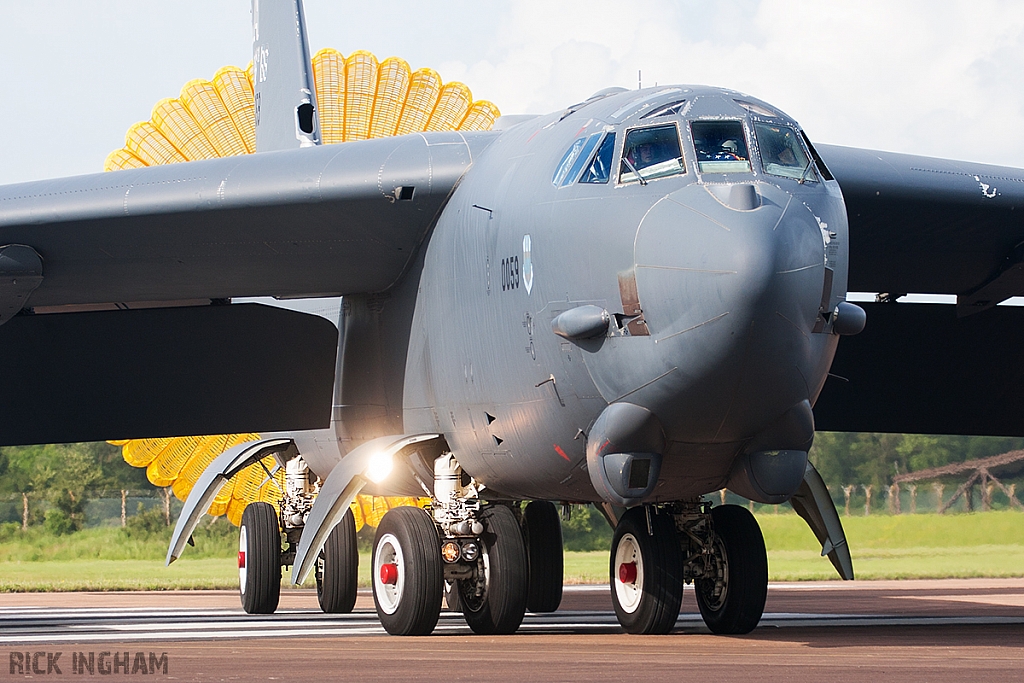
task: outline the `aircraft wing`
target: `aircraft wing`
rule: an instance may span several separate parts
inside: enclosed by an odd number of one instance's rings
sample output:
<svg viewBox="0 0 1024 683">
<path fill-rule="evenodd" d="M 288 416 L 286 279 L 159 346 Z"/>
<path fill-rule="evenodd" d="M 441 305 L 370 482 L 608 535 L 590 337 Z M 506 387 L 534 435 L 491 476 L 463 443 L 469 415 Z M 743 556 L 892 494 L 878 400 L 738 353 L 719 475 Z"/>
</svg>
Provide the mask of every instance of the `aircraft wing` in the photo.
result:
<svg viewBox="0 0 1024 683">
<path fill-rule="evenodd" d="M 888 293 L 892 299 L 907 293 L 936 293 L 957 295 L 957 305 L 885 303 L 863 304 L 869 319 L 863 334 L 841 339 L 831 375 L 815 407 L 816 425 L 820 430 L 899 432 L 1024 436 L 1020 406 L 1024 404 L 1024 363 L 1017 341 L 1024 336 L 1024 307 L 993 306 L 1008 297 L 1024 295 L 1024 276 L 1020 264 L 1024 239 L 1024 170 L 849 148 L 819 145 L 818 151 L 842 188 L 850 223 L 850 291 Z"/>
<path fill-rule="evenodd" d="M 473 153 L 491 141 L 495 134 L 451 132 L 412 135 L 83 176 L 0 187 L 0 245 L 27 245 L 42 258 L 42 281 L 28 299 L 29 307 L 214 299 L 248 296 L 296 297 L 384 291 L 400 277 L 459 179 L 472 162 Z"/>
<path fill-rule="evenodd" d="M 1024 295 L 1024 273 L 1018 273 L 1024 242 L 1024 170 L 843 147 L 820 145 L 818 151 L 842 188 L 850 223 L 850 291 L 897 294 L 934 293 L 959 295 L 960 314 L 983 310 L 1010 296 Z"/>
<path fill-rule="evenodd" d="M 338 339 L 337 327 L 323 318 L 255 304 L 219 305 L 234 297 L 267 295 L 287 297 L 384 291 L 401 278 L 475 153 L 495 138 L 493 133 L 438 132 L 163 166 L 0 187 L 0 349 L 9 361 L 0 390 L 0 445 L 323 428 L 329 423 Z"/>
</svg>

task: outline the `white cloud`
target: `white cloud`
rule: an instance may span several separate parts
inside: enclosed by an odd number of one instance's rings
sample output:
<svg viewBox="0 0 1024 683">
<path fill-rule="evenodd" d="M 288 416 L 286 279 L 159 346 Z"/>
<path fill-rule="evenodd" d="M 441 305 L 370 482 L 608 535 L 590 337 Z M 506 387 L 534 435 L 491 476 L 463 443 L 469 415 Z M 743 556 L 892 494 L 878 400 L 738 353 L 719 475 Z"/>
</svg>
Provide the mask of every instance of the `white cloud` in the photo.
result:
<svg viewBox="0 0 1024 683">
<path fill-rule="evenodd" d="M 518 0 L 499 5 L 463 0 L 429 3 L 395 0 L 385 5 L 305 0 L 312 47 L 332 46 L 346 53 L 361 48 L 439 69 L 446 80 L 464 80 L 477 96 L 494 100 L 505 113 L 544 112 L 564 107 L 612 84 L 635 88 L 638 68 L 646 83 L 706 83 L 735 88 L 763 98 L 798 118 L 815 140 L 1024 167 L 1024 89 L 1019 84 L 1024 62 L 1024 4 L 1007 0 L 833 0 L 829 2 L 786 0 L 739 0 L 713 3 L 702 0 L 579 1 Z M 0 183 L 98 170 L 107 152 L 121 144 L 124 131 L 162 97 L 173 96 L 189 78 L 209 76 L 222 64 L 249 61 L 249 0 L 180 0 L 172 4 L 126 0 L 41 0 L 32 4 L 0 1 L 0 88 Z"/>
</svg>

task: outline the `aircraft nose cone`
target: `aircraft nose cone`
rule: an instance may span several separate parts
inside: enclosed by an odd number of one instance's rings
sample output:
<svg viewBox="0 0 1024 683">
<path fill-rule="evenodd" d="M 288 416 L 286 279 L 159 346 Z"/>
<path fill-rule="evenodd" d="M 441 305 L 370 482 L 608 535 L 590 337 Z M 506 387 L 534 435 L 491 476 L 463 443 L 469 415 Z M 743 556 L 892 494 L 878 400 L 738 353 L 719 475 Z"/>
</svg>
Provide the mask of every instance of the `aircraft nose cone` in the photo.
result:
<svg viewBox="0 0 1024 683">
<path fill-rule="evenodd" d="M 657 357 L 668 373 L 662 387 L 661 406 L 648 406 L 687 438 L 722 440 L 733 423 L 739 433 L 772 418 L 807 397 L 810 390 L 801 373 L 811 376 L 814 364 L 811 339 L 821 301 L 825 262 L 823 234 L 810 208 L 770 183 L 736 187 L 691 185 L 664 198 L 645 217 L 638 232 L 635 248 L 637 290 Z"/>
</svg>

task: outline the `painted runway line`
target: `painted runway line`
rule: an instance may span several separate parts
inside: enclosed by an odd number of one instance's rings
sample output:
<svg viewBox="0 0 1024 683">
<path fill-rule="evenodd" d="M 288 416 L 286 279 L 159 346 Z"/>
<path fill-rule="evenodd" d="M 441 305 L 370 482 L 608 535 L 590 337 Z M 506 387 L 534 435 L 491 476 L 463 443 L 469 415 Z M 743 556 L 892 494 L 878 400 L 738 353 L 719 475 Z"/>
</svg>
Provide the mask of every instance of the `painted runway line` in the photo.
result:
<svg viewBox="0 0 1024 683">
<path fill-rule="evenodd" d="M 364 611 L 346 615 L 329 615 L 310 610 L 283 611 L 273 615 L 251 616 L 239 610 L 177 609 L 152 609 L 42 608 L 0 608 L 0 641 L 1 645 L 167 641 L 211 641 L 264 638 L 385 635 L 374 612 Z M 765 613 L 759 628 L 884 626 L 919 626 L 1024 624 L 1024 616 L 911 616 L 888 614 L 855 614 Z M 561 611 L 551 614 L 527 614 L 520 631 L 527 633 L 614 633 L 620 631 L 614 613 L 609 611 Z M 471 634 L 460 614 L 443 612 L 435 633 Z M 698 614 L 681 614 L 675 626 L 681 631 L 708 632 Z"/>
</svg>

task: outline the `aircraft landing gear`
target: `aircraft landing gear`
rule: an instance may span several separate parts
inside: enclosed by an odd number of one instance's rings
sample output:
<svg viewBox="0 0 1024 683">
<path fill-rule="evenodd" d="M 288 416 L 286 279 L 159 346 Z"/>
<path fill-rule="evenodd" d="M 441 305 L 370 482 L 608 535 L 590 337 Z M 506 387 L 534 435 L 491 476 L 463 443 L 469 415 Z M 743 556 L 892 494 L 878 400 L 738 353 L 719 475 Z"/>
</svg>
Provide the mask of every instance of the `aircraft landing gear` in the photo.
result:
<svg viewBox="0 0 1024 683">
<path fill-rule="evenodd" d="M 474 632 L 480 634 L 512 634 L 518 629 L 525 614 L 529 587 L 529 578 L 526 552 L 517 520 L 511 509 L 500 505 L 490 505 L 478 516 L 485 527 L 480 537 L 482 549 L 476 561 L 473 573 L 468 577 L 456 580 L 460 605 L 467 623 Z"/>
<path fill-rule="evenodd" d="M 427 635 L 433 630 L 439 618 L 443 579 L 442 562 L 438 551 L 439 539 L 436 528 L 428 513 L 416 507 L 399 507 L 388 511 L 380 522 L 375 537 L 372 560 L 373 594 L 377 613 L 385 630 L 391 635 Z"/>
<path fill-rule="evenodd" d="M 563 582 L 563 549 L 560 518 L 556 506 L 549 501 L 532 501 L 523 510 L 523 533 L 527 548 L 529 571 L 529 586 L 527 608 L 530 612 L 543 613 L 556 611 L 561 601 Z"/>
<path fill-rule="evenodd" d="M 272 614 L 278 606 L 280 593 L 281 569 L 281 536 L 276 511 L 268 502 L 255 502 L 249 504 L 244 510 L 240 527 L 238 563 L 240 592 L 243 609 L 250 614 Z"/>
<path fill-rule="evenodd" d="M 620 519 L 613 536 L 610 567 L 613 604 L 618 621 L 627 632 L 637 634 L 665 634 L 671 630 L 679 615 L 682 592 L 682 559 L 679 540 L 672 517 L 665 511 L 649 505 L 630 509 Z"/>
<path fill-rule="evenodd" d="M 694 581 L 698 606 L 706 625 L 715 634 L 744 634 L 754 629 L 762 616 L 767 594 L 767 559 L 763 538 L 755 519 L 745 508 L 729 505 L 713 508 L 705 501 L 688 501 L 661 507 L 643 506 L 630 509 L 620 519 L 613 538 L 610 564 L 613 603 L 619 623 L 629 633 L 662 634 L 671 631 L 678 617 L 683 582 Z"/>
<path fill-rule="evenodd" d="M 747 509 L 732 504 L 711 509 L 714 532 L 714 539 L 705 576 L 695 580 L 697 602 L 704 622 L 713 633 L 720 634 L 744 634 L 753 630 L 761 618 L 766 600 L 768 577 L 766 552 L 763 537 L 756 521 Z"/>
<path fill-rule="evenodd" d="M 354 607 L 357 594 L 358 552 L 354 516 L 349 509 L 341 522 L 331 532 L 318 558 L 315 571 L 318 602 L 323 612 L 338 614 L 351 612 Z"/>
<path fill-rule="evenodd" d="M 382 625 L 392 635 L 420 635 L 430 633 L 437 623 L 443 595 L 450 610 L 462 612 L 467 623 L 474 632 L 484 634 L 509 634 L 517 630 L 525 614 L 530 585 L 527 552 L 519 520 L 512 507 L 496 503 L 481 505 L 478 494 L 481 487 L 463 473 L 453 454 L 445 453 L 434 461 L 434 488 L 430 513 L 415 507 L 401 507 L 390 510 L 381 521 L 374 543 L 372 575 L 374 599 Z M 550 544 L 551 531 L 545 522 L 536 522 L 540 545 Z M 543 508 L 534 508 L 529 518 L 546 519 Z M 561 565 L 559 561 L 558 592 L 560 597 Z"/>
</svg>

